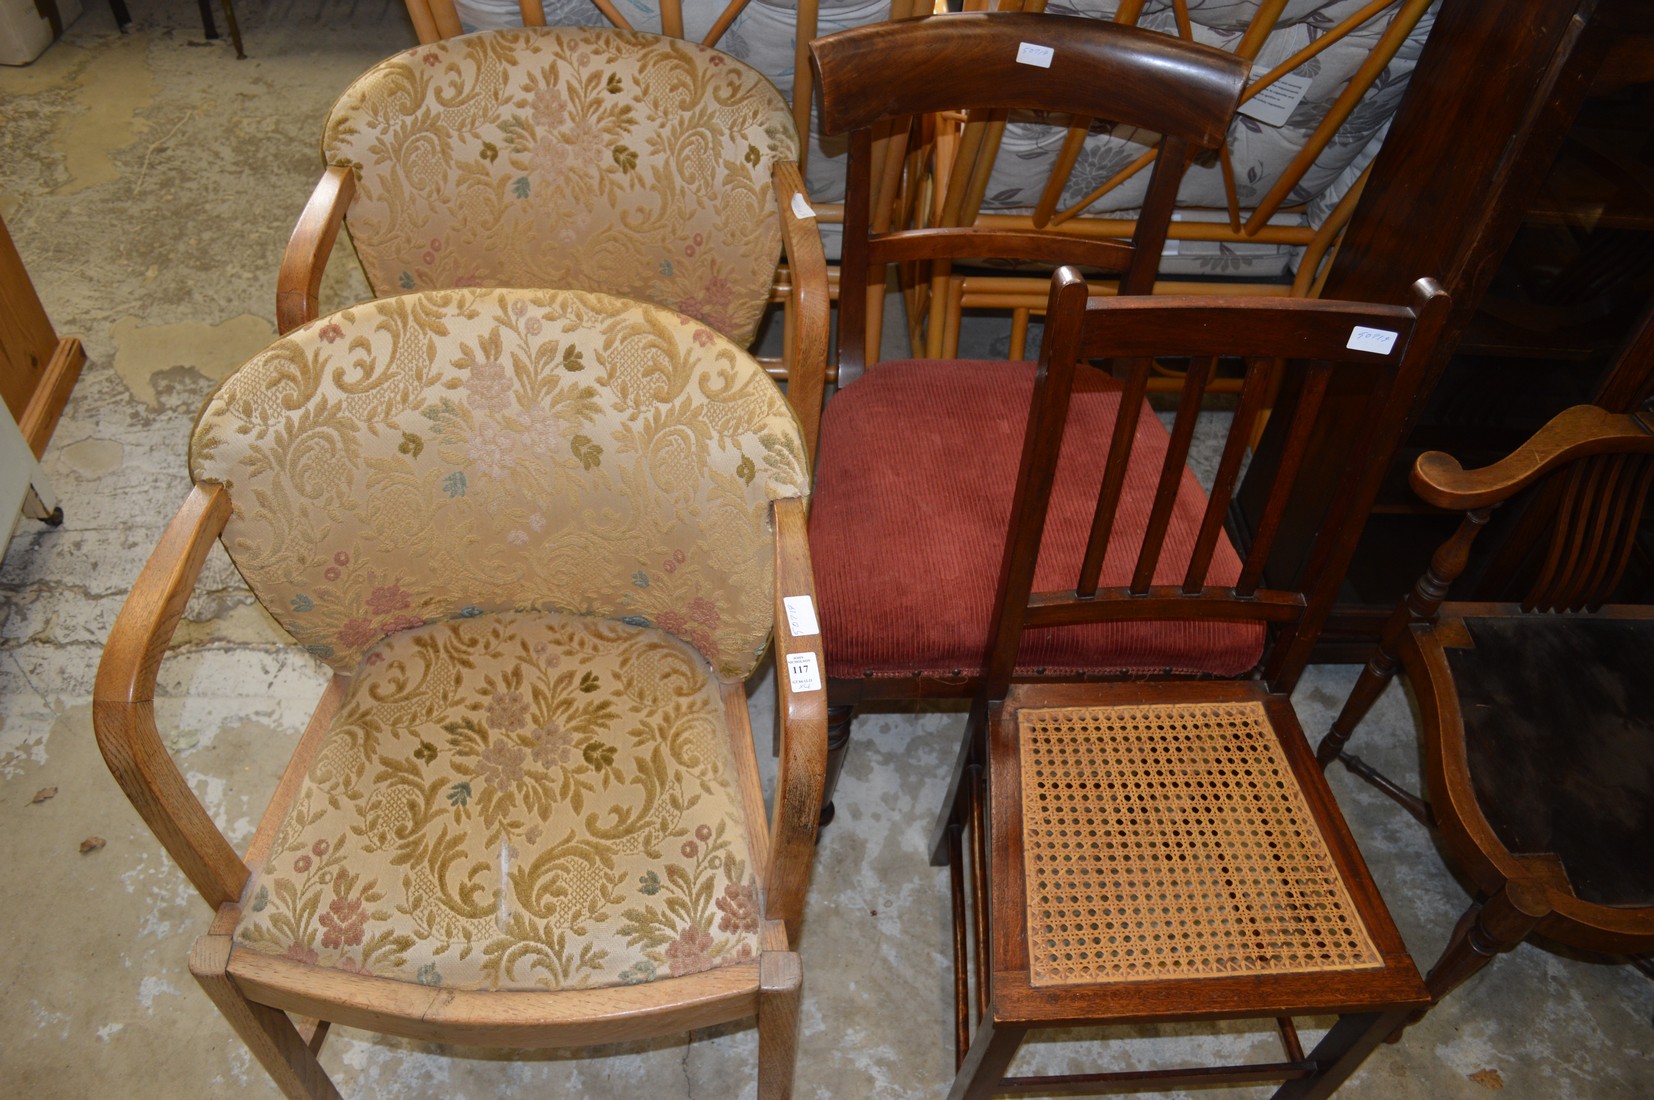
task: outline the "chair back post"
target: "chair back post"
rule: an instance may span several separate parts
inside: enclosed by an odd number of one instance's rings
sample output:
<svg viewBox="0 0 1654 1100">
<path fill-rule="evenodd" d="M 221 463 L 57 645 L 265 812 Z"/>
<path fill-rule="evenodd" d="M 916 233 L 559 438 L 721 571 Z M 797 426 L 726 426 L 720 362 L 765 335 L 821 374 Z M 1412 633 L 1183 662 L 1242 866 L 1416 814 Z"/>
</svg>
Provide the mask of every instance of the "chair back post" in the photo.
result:
<svg viewBox="0 0 1654 1100">
<path fill-rule="evenodd" d="M 1001 12 L 964 14 L 859 27 L 814 41 L 810 46 L 824 134 L 850 133 L 837 359 L 841 382 L 851 380 L 865 364 L 866 296 L 872 270 L 889 263 L 990 258 L 1085 264 L 1128 274 L 1128 293 L 1150 290 L 1182 174 L 1195 152 L 1220 146 L 1244 86 L 1246 62 L 1225 52 L 1124 26 L 1076 17 Z M 963 110 L 986 117 L 1017 110 L 1037 110 L 1111 121 L 1162 135 L 1162 154 L 1155 168 L 1152 193 L 1131 243 L 1041 231 L 1004 231 L 952 225 L 872 233 L 874 127 L 884 120 L 922 118 L 947 110 Z"/>
</svg>

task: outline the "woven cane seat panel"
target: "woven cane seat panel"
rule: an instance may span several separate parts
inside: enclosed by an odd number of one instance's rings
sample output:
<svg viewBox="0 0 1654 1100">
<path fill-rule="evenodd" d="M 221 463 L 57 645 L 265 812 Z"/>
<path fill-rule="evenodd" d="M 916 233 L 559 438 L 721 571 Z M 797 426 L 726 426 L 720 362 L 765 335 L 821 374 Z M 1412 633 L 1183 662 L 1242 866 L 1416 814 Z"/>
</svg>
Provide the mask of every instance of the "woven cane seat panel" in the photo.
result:
<svg viewBox="0 0 1654 1100">
<path fill-rule="evenodd" d="M 1243 703 L 1024 709 L 1018 712 L 1030 973 L 1033 986 L 1215 977 L 1296 974 L 1381 967 L 1382 961 L 1336 869 L 1261 704 Z"/>
</svg>

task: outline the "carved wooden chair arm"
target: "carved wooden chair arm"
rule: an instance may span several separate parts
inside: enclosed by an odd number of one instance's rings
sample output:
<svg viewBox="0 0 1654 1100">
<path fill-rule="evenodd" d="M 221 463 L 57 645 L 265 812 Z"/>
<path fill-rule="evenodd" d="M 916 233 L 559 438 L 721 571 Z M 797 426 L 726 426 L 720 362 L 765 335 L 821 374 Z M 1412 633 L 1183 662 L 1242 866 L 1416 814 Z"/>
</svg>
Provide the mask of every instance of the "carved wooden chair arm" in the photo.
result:
<svg viewBox="0 0 1654 1100">
<path fill-rule="evenodd" d="M 828 369 L 827 359 L 829 332 L 830 290 L 826 259 L 817 223 L 797 163 L 783 162 L 774 166 L 773 183 L 782 220 L 784 251 L 790 275 L 788 294 L 785 358 L 788 399 L 799 418 L 803 431 L 805 447 L 812 469 Z"/>
<path fill-rule="evenodd" d="M 1511 454 L 1488 466 L 1466 471 L 1454 457 L 1434 450 L 1418 456 L 1410 480 L 1415 491 L 1426 503 L 1454 511 L 1482 509 L 1506 500 L 1557 467 L 1575 459 L 1597 454 L 1632 451 L 1654 454 L 1654 426 L 1645 414 L 1611 413 L 1594 405 L 1579 405 L 1557 414 Z"/>
<path fill-rule="evenodd" d="M 778 720 L 781 731 L 780 758 L 772 819 L 770 864 L 766 876 L 766 916 L 784 921 L 790 942 L 796 943 L 815 845 L 826 766 L 826 699 L 820 629 L 804 635 L 794 635 L 785 598 L 806 597 L 809 617 L 814 619 L 815 597 L 803 500 L 793 498 L 773 502 L 776 535 L 775 657 L 778 692 Z M 794 662 L 813 668 L 814 688 L 804 687 L 808 672 L 801 673 L 798 689 L 789 671 Z"/>
<path fill-rule="evenodd" d="M 278 275 L 276 316 L 278 333 L 283 335 L 319 316 L 319 287 L 326 264 L 343 222 L 345 213 L 354 194 L 355 183 L 353 171 L 349 167 L 329 166 L 318 183 L 300 216 L 286 248 Z"/>
<path fill-rule="evenodd" d="M 117 619 L 99 665 L 93 696 L 93 725 L 105 761 L 130 801 L 207 902 L 215 908 L 239 898 L 249 870 L 194 794 L 168 752 L 156 726 L 154 708 L 155 687 L 161 659 L 182 616 L 206 556 L 230 516 L 230 494 L 222 484 L 198 483 L 164 533 L 135 583 Z"/>
</svg>

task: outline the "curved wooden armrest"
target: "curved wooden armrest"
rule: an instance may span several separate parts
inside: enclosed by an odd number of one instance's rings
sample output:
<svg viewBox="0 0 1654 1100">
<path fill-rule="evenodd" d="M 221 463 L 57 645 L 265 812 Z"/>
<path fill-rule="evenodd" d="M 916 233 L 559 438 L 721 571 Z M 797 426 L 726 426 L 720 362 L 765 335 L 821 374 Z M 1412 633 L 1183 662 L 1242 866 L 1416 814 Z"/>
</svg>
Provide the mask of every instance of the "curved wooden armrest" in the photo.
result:
<svg viewBox="0 0 1654 1100">
<path fill-rule="evenodd" d="M 278 333 L 284 335 L 319 316 L 319 284 L 354 191 L 355 183 L 353 171 L 350 167 L 329 166 L 318 183 L 300 216 L 286 248 L 278 275 L 276 314 Z"/>
<path fill-rule="evenodd" d="M 784 921 L 790 943 L 797 943 L 804 899 L 810 876 L 826 768 L 826 695 L 820 631 L 795 637 L 783 601 L 786 597 L 807 597 L 813 618 L 815 598 L 803 500 L 791 498 L 773 502 L 776 535 L 775 656 L 781 738 L 780 761 L 771 827 L 772 848 L 766 879 L 766 916 Z M 794 691 L 788 661 L 813 661 L 817 687 L 811 690 Z"/>
<path fill-rule="evenodd" d="M 827 264 L 815 215 L 800 217 L 793 204 L 796 196 L 808 208 L 808 196 L 797 164 L 785 162 L 774 165 L 773 181 L 783 229 L 784 249 L 789 272 L 787 344 L 784 350 L 788 398 L 801 422 L 807 458 L 813 466 L 828 370 L 827 356 L 830 318 L 830 291 Z"/>
<path fill-rule="evenodd" d="M 1615 414 L 1594 406 L 1582 405 L 1563 410 L 1508 456 L 1488 466 L 1466 471 L 1454 457 L 1434 450 L 1418 456 L 1410 478 L 1414 491 L 1429 504 L 1456 511 L 1484 508 L 1509 498 L 1549 471 L 1574 459 L 1609 453 L 1654 453 L 1654 433 L 1637 414 Z"/>
<path fill-rule="evenodd" d="M 197 484 L 162 536 L 120 611 L 99 665 L 93 696 L 93 726 L 104 759 L 131 803 L 212 907 L 238 900 L 249 871 L 194 794 L 168 752 L 156 727 L 153 701 L 160 662 L 186 606 L 206 556 L 230 515 L 229 493 L 220 483 Z"/>
</svg>

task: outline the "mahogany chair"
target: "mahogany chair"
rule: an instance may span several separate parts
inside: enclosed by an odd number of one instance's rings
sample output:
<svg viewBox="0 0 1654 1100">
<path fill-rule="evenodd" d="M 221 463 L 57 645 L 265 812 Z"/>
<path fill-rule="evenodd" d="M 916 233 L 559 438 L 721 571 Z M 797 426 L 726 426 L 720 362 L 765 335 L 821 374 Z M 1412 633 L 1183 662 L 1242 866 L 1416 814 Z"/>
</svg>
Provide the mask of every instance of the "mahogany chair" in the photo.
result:
<svg viewBox="0 0 1654 1100">
<path fill-rule="evenodd" d="M 1291 299 L 1089 297 L 1079 272 L 1064 268 L 1054 278 L 999 573 L 991 657 L 980 681 L 934 854 L 950 864 L 953 892 L 958 1073 L 950 1097 L 1285 1081 L 1276 1097 L 1327 1096 L 1427 994 L 1312 756 L 1289 699 L 1328 612 L 1389 454 L 1396 444 L 1449 303 L 1431 280 L 1414 285 L 1411 308 Z M 1036 1029 L 1256 1017 L 1278 1025 L 1285 1053 L 1278 1063 L 1035 1077 L 1009 1072 L 1022 1038 Z M 1064 633 L 1162 629 L 1168 621 L 1224 644 L 1232 662 L 1224 676 L 1171 667 L 1107 683 L 1024 675 L 1024 655 Z M 1306 441 L 1329 388 L 1364 402 L 1365 414 L 1341 488 L 1306 551 L 1302 584 L 1272 587 L 1263 576 L 1281 511 L 1294 491 Z M 1260 526 L 1232 544 L 1224 524 L 1261 399 L 1277 376 L 1288 401 L 1274 415 L 1290 417 L 1287 447 Z M 1148 450 L 1134 424 L 1153 360 L 1166 355 L 1188 365 L 1168 448 Z M 1246 369 L 1233 416 L 1200 408 L 1219 356 L 1239 356 Z M 1211 420 L 1221 452 L 1208 498 L 1184 464 L 1201 419 Z M 1127 485 L 1153 485 L 1148 524 L 1119 522 Z M 1128 363 L 1124 391 L 1087 382 L 1089 359 Z M 1085 512 L 1083 555 L 1063 546 L 1060 513 L 1078 502 Z M 1339 1016 L 1314 1049 L 1303 1051 L 1292 1017 Z M 1174 538 L 1170 515 L 1185 504 L 1197 513 L 1192 538 Z M 1102 425 L 1086 407 L 1102 394 L 1125 411 Z M 1100 486 L 1078 459 L 1089 450 L 1110 456 Z"/>
<path fill-rule="evenodd" d="M 1411 484 L 1424 501 L 1465 517 L 1386 625 L 1380 644 L 1317 752 L 1322 768 L 1339 759 L 1435 829 L 1452 863 L 1474 884 L 1476 896 L 1426 980 L 1436 1002 L 1500 954 L 1534 935 L 1589 952 L 1644 954 L 1654 949 L 1654 871 L 1648 841 L 1654 834 L 1654 689 L 1650 688 L 1649 659 L 1654 650 L 1654 614 L 1647 605 L 1613 604 L 1633 557 L 1654 476 L 1654 416 L 1578 405 L 1558 415 L 1511 455 L 1485 468 L 1467 471 L 1445 453 L 1429 452 L 1416 459 Z M 1404 668 L 1417 701 L 1428 803 L 1406 791 L 1345 748 L 1364 715 L 1399 668 Z M 1513 570 L 1521 598 L 1509 603 L 1448 601 L 1449 588 L 1468 566 L 1472 545 L 1499 505 L 1526 491 L 1528 508 L 1510 544 L 1535 551 L 1527 567 Z"/>
<path fill-rule="evenodd" d="M 609 27 L 536 26 L 478 32 L 434 41 L 397 54 L 360 76 L 336 101 L 323 133 L 324 172 L 291 236 L 277 282 L 277 330 L 285 333 L 317 316 L 321 277 L 341 226 L 347 229 L 374 297 L 464 286 L 567 287 L 652 301 L 703 322 L 743 346 L 753 343 L 784 249 L 792 277 L 785 290 L 784 359 L 772 372 L 785 379 L 812 449 L 820 413 L 829 305 L 824 253 L 797 163 L 800 142 L 789 105 L 762 73 L 708 46 L 671 37 Z"/>
<path fill-rule="evenodd" d="M 1130 27 L 1074 17 L 1018 14 L 963 14 L 855 28 L 811 43 L 825 132 L 850 134 L 836 364 L 840 387 L 823 413 L 810 532 L 821 595 L 831 719 L 828 797 L 839 774 L 856 707 L 866 703 L 933 697 L 970 698 L 987 653 L 999 540 L 1011 502 L 1020 418 L 1035 376 L 1032 362 L 913 360 L 866 364 L 867 323 L 880 311 L 887 265 L 937 260 L 1043 260 L 1118 272 L 1123 294 L 1151 290 L 1180 177 L 1194 154 L 1221 144 L 1243 85 L 1245 64 L 1232 55 Z M 1144 210 L 1130 239 L 976 228 L 892 229 L 892 210 L 871 197 L 889 192 L 876 178 L 901 172 L 900 138 L 939 111 L 961 109 L 1041 110 L 1120 122 L 1162 135 Z M 1223 655 L 1173 629 L 1169 637 L 1130 641 L 1094 636 L 1038 654 L 1038 663 L 1055 671 L 1222 667 Z M 1166 446 L 1166 434 L 1152 417 L 1139 421 L 1145 445 Z M 1192 515 L 1180 510 L 1172 522 L 1185 532 Z M 1099 477 L 1104 457 L 1098 451 L 1087 459 Z"/>
<path fill-rule="evenodd" d="M 376 300 L 305 325 L 240 367 L 209 400 L 191 437 L 192 492 L 138 579 L 112 631 L 96 680 L 93 723 L 104 757 L 124 791 L 216 915 L 189 958 L 190 971 L 288 1097 L 337 1097 L 316 1057 L 330 1021 L 431 1042 L 531 1048 L 611 1043 L 757 1015 L 759 1096 L 790 1095 L 801 972 L 795 942 L 812 857 L 825 759 L 824 703 L 812 595 L 804 512 L 809 485 L 801 432 L 781 393 L 742 349 L 698 323 L 652 305 L 584 292 L 467 289 Z M 215 538 L 280 625 L 335 672 L 244 855 L 232 849 L 169 756 L 154 717 L 158 668 Z M 780 664 L 801 674 L 779 678 L 780 772 L 768 827 L 743 686 L 771 642 Z"/>
</svg>

